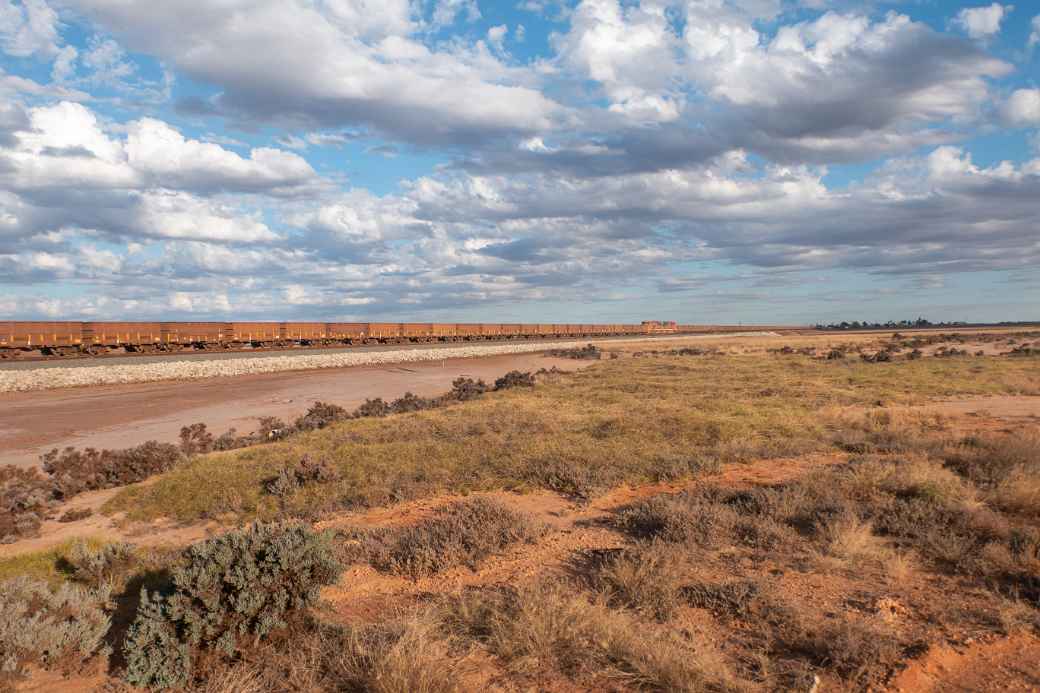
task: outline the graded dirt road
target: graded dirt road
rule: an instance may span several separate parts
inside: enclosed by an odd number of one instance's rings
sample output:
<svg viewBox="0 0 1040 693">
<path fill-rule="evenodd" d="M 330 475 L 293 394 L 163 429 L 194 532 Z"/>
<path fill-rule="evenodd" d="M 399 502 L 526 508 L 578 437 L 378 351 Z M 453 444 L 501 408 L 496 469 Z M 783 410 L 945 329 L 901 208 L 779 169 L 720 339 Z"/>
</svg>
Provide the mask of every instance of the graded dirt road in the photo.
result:
<svg viewBox="0 0 1040 693">
<path fill-rule="evenodd" d="M 241 434 L 255 430 L 258 417 L 274 416 L 290 421 L 303 413 L 314 401 L 325 401 L 351 409 L 369 398 L 395 399 L 408 391 L 424 397 L 439 394 L 451 389 L 451 382 L 460 375 L 492 381 L 511 370 L 535 370 L 554 366 L 573 371 L 586 362 L 548 357 L 535 353 L 412 363 L 261 374 L 190 381 L 142 383 L 26 392 L 0 393 L 0 464 L 35 465 L 41 454 L 55 447 L 127 448 L 150 440 L 176 443 L 181 426 L 203 421 L 215 435 L 233 427 Z"/>
</svg>

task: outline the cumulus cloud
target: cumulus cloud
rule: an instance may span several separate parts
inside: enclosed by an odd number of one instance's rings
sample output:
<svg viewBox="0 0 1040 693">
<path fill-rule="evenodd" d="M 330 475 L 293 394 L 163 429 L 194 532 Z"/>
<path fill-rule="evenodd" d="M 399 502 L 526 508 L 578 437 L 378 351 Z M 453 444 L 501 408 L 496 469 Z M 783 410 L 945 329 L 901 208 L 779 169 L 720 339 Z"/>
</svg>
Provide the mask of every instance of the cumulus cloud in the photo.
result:
<svg viewBox="0 0 1040 693">
<path fill-rule="evenodd" d="M 1040 126 L 1040 89 L 1018 89 L 1013 92 L 1004 105 L 1002 113 L 1006 122 L 1014 126 Z"/>
<path fill-rule="evenodd" d="M 360 124 L 415 142 L 469 141 L 495 133 L 543 131 L 565 115 L 565 109 L 526 83 L 533 76 L 507 67 L 485 51 L 457 47 L 436 51 L 411 36 L 414 25 L 401 2 L 377 8 L 361 0 L 340 0 L 334 3 L 284 2 L 277 0 L 172 0 L 156 4 L 114 3 L 103 0 L 67 0 L 69 4 L 98 21 L 133 48 L 159 56 L 195 80 L 217 86 L 223 91 L 212 105 L 217 111 L 243 119 L 327 127 Z M 443 0 L 434 13 L 472 14 L 475 3 Z M 351 19 L 366 14 L 375 16 L 355 24 Z"/>
<path fill-rule="evenodd" d="M 1038 15 L 1033 17 L 1031 24 L 1031 32 L 1027 41 L 1027 48 L 1030 50 L 1034 49 L 1040 42 L 1040 15 Z"/>
<path fill-rule="evenodd" d="M 665 7 L 649 3 L 629 6 L 623 9 L 617 0 L 583 0 L 571 15 L 571 30 L 557 41 L 561 60 L 602 85 L 611 103 L 611 110 L 641 120 L 668 121 L 678 117 L 680 107 L 678 95 L 668 89 L 677 66 L 673 53 L 676 41 L 665 14 Z"/>
<path fill-rule="evenodd" d="M 1014 9 L 1014 5 L 1003 5 L 995 2 L 988 6 L 965 8 L 959 11 L 954 21 L 959 26 L 973 39 L 989 39 L 1000 31 L 1001 25 L 1004 20 Z"/>
</svg>

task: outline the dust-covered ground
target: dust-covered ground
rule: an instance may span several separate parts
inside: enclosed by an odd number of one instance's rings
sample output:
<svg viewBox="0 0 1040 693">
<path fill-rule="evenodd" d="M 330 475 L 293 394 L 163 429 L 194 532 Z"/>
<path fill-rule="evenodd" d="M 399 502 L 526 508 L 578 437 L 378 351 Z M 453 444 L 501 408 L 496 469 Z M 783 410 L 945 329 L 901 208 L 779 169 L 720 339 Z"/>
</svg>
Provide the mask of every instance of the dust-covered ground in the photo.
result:
<svg viewBox="0 0 1040 693">
<path fill-rule="evenodd" d="M 353 408 L 349 397 L 326 391 L 328 402 L 352 407 L 313 408 L 269 439 L 230 441 L 225 450 L 201 428 L 177 452 L 66 458 L 52 475 L 6 483 L 6 508 L 19 518 L 0 553 L 0 580 L 23 575 L 56 589 L 112 589 L 96 610 L 112 619 L 105 635 L 51 659 L 3 651 L 16 664 L 6 680 L 26 690 L 132 690 L 126 680 L 159 686 L 156 671 L 180 671 L 176 687 L 192 691 L 733 690 L 1037 690 L 1040 675 L 1040 333 L 991 330 L 943 334 L 814 335 L 626 345 L 558 354 L 539 375 L 506 377 L 497 389 L 457 380 L 448 394 Z M 256 520 L 281 528 L 300 525 L 340 566 L 321 583 L 320 601 L 303 603 L 275 628 L 214 643 L 179 629 L 174 607 L 147 620 L 137 605 L 142 584 L 173 600 L 200 590 L 205 545 Z M 62 497 L 32 507 L 42 520 L 34 526 L 25 506 L 48 490 L 59 487 Z M 220 593 L 232 604 L 240 588 L 229 572 Z M 210 622 L 215 634 L 233 620 L 231 612 Z M 175 666 L 157 652 L 187 652 Z M 249 589 L 262 596 L 273 583 L 257 581 Z"/>
</svg>

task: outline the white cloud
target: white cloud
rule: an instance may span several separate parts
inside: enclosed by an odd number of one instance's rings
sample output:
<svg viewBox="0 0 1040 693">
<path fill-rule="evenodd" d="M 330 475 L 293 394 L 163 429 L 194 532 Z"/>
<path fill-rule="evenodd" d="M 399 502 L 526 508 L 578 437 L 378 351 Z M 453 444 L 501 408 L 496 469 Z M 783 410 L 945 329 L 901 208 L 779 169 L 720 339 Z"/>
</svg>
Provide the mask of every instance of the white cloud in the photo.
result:
<svg viewBox="0 0 1040 693">
<path fill-rule="evenodd" d="M 0 50 L 9 55 L 20 57 L 27 57 L 35 55 L 52 56 L 58 53 L 60 40 L 58 29 L 59 22 L 57 15 L 44 0 L 23 0 L 19 3 L 14 0 L 0 0 Z"/>
<path fill-rule="evenodd" d="M 136 222 L 142 232 L 155 237 L 182 239 L 210 240 L 230 242 L 259 242 L 276 240 L 277 236 L 258 218 L 234 206 L 196 198 L 186 193 L 166 191 L 151 191 L 140 196 Z"/>
<path fill-rule="evenodd" d="M 315 181 L 317 174 L 305 160 L 298 155 L 278 149 L 266 148 L 252 149 L 248 160 L 216 144 L 188 139 L 164 122 L 148 117 L 129 124 L 126 148 L 129 166 L 146 175 L 159 186 L 215 192 L 222 190 L 264 190 L 274 192 L 281 188 L 291 188 Z"/>
<path fill-rule="evenodd" d="M 76 69 L 76 62 L 79 56 L 78 50 L 72 46 L 65 46 L 58 53 L 53 64 L 51 75 L 53 81 L 58 82 L 63 82 L 69 79 L 74 73 Z"/>
<path fill-rule="evenodd" d="M 435 0 L 431 21 L 435 28 L 445 27 L 454 23 L 457 16 L 466 22 L 474 22 L 482 17 L 476 0 Z"/>
<path fill-rule="evenodd" d="M 487 35 L 488 43 L 497 51 L 501 53 L 505 50 L 504 45 L 504 40 L 508 32 L 508 28 L 505 24 L 493 26 L 487 30 Z"/>
<path fill-rule="evenodd" d="M 1003 21 L 1014 9 L 1014 5 L 1003 5 L 995 2 L 988 6 L 965 8 L 958 13 L 954 21 L 960 27 L 973 39 L 988 39 L 999 32 Z"/>
<path fill-rule="evenodd" d="M 601 84 L 611 102 L 611 110 L 638 120 L 669 121 L 678 117 L 680 108 L 678 96 L 670 90 L 671 78 L 677 67 L 673 53 L 676 43 L 674 34 L 670 30 L 664 7 L 651 4 L 633 5 L 623 9 L 617 0 L 583 0 L 571 16 L 571 30 L 556 41 L 561 60 L 574 69 Z"/>
<path fill-rule="evenodd" d="M 1019 89 L 1013 92 L 1003 107 L 1002 114 L 1006 122 L 1014 126 L 1040 126 L 1040 89 Z"/>
<path fill-rule="evenodd" d="M 428 142 L 473 140 L 489 133 L 548 129 L 567 112 L 535 88 L 531 71 L 504 65 L 483 48 L 455 42 L 434 51 L 408 34 L 414 25 L 402 19 L 397 2 L 390 10 L 374 3 L 292 3 L 279 0 L 167 0 L 161 3 L 114 3 L 103 0 L 67 0 L 71 4 L 98 21 L 133 49 L 153 54 L 197 80 L 221 88 L 216 107 L 240 118 L 323 127 L 364 124 L 405 139 Z M 356 25 L 345 19 L 358 7 L 384 17 L 388 12 L 397 19 L 367 21 Z M 472 16 L 471 2 L 438 4 L 436 12 L 461 12 Z"/>
<path fill-rule="evenodd" d="M 1027 42 L 1027 48 L 1031 50 L 1040 44 L 1040 15 L 1038 15 L 1033 17 L 1031 24 L 1032 29 Z"/>
</svg>

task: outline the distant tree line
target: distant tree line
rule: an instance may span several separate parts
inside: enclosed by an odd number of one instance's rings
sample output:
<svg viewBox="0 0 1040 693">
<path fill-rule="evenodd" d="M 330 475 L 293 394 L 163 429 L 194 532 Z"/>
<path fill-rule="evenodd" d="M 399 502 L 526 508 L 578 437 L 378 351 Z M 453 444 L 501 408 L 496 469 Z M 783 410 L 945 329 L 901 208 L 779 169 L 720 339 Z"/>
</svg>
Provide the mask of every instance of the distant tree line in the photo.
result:
<svg viewBox="0 0 1040 693">
<path fill-rule="evenodd" d="M 888 321 L 883 323 L 879 322 L 859 321 L 843 321 L 838 323 L 818 324 L 814 327 L 823 330 L 848 330 L 871 329 L 901 329 L 935 327 L 949 327 L 964 326 L 969 324 L 963 321 L 943 322 L 934 323 L 920 316 L 915 320 Z"/>
</svg>

